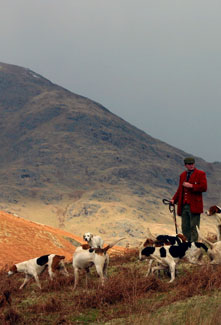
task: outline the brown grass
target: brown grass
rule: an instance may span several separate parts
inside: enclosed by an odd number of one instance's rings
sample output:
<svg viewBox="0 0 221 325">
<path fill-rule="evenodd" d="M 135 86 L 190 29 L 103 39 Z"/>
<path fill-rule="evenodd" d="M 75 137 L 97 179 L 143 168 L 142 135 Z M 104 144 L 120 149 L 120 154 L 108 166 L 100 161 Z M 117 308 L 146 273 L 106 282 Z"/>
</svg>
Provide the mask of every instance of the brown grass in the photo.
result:
<svg viewBox="0 0 221 325">
<path fill-rule="evenodd" d="M 21 292 L 18 288 L 23 279 L 23 275 L 17 274 L 8 278 L 5 271 L 0 272 L 0 295 L 7 289 L 11 294 L 11 305 L 6 305 L 0 308 L 0 323 L 3 324 L 68 324 L 79 323 L 82 318 L 82 324 L 88 324 L 93 321 L 97 324 L 115 319 L 128 319 L 128 317 L 135 317 L 139 323 L 138 319 L 145 319 L 162 309 L 168 308 L 175 303 L 189 301 L 192 297 L 209 296 L 221 288 L 221 266 L 212 266 L 208 265 L 199 267 L 191 267 L 184 263 L 179 266 L 177 278 L 174 283 L 168 284 L 169 278 L 163 275 L 159 277 L 154 276 L 144 277 L 147 266 L 145 262 L 138 262 L 136 258 L 136 251 L 131 250 L 120 256 L 112 257 L 109 269 L 109 277 L 106 281 L 104 287 L 100 287 L 98 277 L 94 269 L 89 276 L 88 288 L 85 287 L 85 275 L 83 271 L 80 275 L 79 287 L 73 292 L 74 276 L 72 266 L 68 266 L 70 276 L 67 278 L 62 276 L 58 276 L 51 282 L 46 271 L 40 278 L 42 285 L 42 289 L 40 291 L 33 280 Z M 218 318 L 218 309 L 213 314 L 213 319 Z M 191 325 L 196 324 L 191 322 L 187 317 L 186 324 Z M 193 315 L 197 316 L 197 312 Z"/>
</svg>

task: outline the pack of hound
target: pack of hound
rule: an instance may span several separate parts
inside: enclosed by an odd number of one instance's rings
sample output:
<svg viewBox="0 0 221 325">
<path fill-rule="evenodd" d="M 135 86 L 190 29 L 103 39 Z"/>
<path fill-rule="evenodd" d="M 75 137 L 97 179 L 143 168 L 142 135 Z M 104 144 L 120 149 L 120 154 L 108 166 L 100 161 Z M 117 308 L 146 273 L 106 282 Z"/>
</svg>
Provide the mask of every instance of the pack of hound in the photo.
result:
<svg viewBox="0 0 221 325">
<path fill-rule="evenodd" d="M 213 243 L 202 235 L 201 231 L 197 227 L 200 242 L 188 242 L 183 234 L 177 234 L 176 236 L 164 235 L 155 236 L 147 229 L 147 237 L 143 243 L 138 247 L 139 255 L 139 260 L 149 260 L 146 276 L 158 270 L 169 270 L 170 274 L 170 282 L 175 281 L 176 271 L 176 266 L 182 258 L 189 263 L 199 265 L 203 265 L 201 261 L 205 251 L 208 256 L 211 264 L 221 264 L 221 208 L 217 206 L 211 206 L 206 213 L 208 216 L 215 217 L 217 226 L 217 241 Z M 125 238 L 121 238 L 108 245 L 103 248 L 104 242 L 100 236 L 94 236 L 92 233 L 88 232 L 82 236 L 86 243 L 76 248 L 73 257 L 72 264 L 74 271 L 75 279 L 73 288 L 75 289 L 79 281 L 79 270 L 82 269 L 86 271 L 86 284 L 87 282 L 87 274 L 92 266 L 95 266 L 96 271 L 100 278 L 101 285 L 103 285 L 107 276 L 107 270 L 109 263 L 109 257 L 108 250 Z M 63 275 L 68 276 L 69 274 L 66 269 L 64 261 L 65 256 L 53 254 L 48 254 L 22 262 L 13 265 L 8 272 L 9 276 L 15 273 L 25 273 L 25 281 L 21 284 L 20 289 L 24 288 L 31 278 L 34 278 L 40 290 L 41 286 L 39 279 L 39 275 L 47 268 L 51 280 L 53 280 L 56 270 L 60 271 Z"/>
</svg>

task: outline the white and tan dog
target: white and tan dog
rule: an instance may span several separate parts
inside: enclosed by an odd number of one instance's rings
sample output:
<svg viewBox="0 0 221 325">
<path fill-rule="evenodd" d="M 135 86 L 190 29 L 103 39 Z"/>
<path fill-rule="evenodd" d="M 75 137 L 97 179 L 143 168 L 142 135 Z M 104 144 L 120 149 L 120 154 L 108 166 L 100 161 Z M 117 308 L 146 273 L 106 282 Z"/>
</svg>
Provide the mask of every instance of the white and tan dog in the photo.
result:
<svg viewBox="0 0 221 325">
<path fill-rule="evenodd" d="M 79 270 L 82 269 L 86 270 L 87 273 L 89 272 L 89 268 L 95 265 L 96 270 L 99 276 L 101 281 L 101 285 L 104 285 L 104 281 L 106 276 L 107 276 L 107 269 L 109 262 L 109 256 L 107 253 L 108 250 L 117 244 L 117 243 L 126 238 L 122 238 L 120 239 L 115 241 L 114 243 L 110 244 L 104 248 L 92 248 L 87 244 L 77 247 L 73 255 L 73 260 L 72 264 L 74 269 L 75 280 L 74 285 L 74 289 L 75 289 L 78 283 L 79 279 Z M 86 275 L 86 284 L 87 282 L 87 274 Z"/>
<path fill-rule="evenodd" d="M 221 239 L 221 208 L 219 206 L 215 205 L 213 206 L 211 206 L 206 212 L 207 215 L 210 216 L 214 216 L 216 217 L 217 225 L 217 241 L 220 241 Z"/>
<path fill-rule="evenodd" d="M 48 254 L 50 255 L 46 255 L 39 257 L 35 258 L 19 263 L 13 265 L 8 272 L 9 277 L 10 276 L 16 273 L 25 273 L 25 277 L 24 281 L 20 287 L 19 289 L 22 289 L 33 276 L 39 288 L 41 289 L 41 285 L 39 281 L 39 277 L 38 277 L 48 266 L 48 270 L 51 281 L 52 280 L 55 274 L 55 270 L 58 269 L 65 275 L 67 276 L 69 275 L 65 267 L 64 262 L 65 256 L 61 256 L 53 254 Z"/>
<path fill-rule="evenodd" d="M 95 237 L 92 233 L 88 232 L 83 235 L 83 238 L 88 244 L 89 245 L 93 248 L 102 248 L 103 246 L 103 241 L 101 237 L 97 235 Z"/>
<path fill-rule="evenodd" d="M 197 231 L 199 236 L 205 244 L 206 243 L 209 247 L 207 252 L 209 259 L 210 257 L 210 264 L 221 264 L 221 242 L 220 240 L 214 243 L 213 243 L 202 235 L 198 227 L 197 226 Z"/>
</svg>

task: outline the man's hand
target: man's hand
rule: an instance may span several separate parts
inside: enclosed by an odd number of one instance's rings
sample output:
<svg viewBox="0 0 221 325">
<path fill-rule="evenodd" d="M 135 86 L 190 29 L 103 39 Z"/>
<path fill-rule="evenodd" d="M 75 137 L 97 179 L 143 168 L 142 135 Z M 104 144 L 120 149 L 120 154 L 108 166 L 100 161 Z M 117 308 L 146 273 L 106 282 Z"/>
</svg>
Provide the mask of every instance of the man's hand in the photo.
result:
<svg viewBox="0 0 221 325">
<path fill-rule="evenodd" d="M 183 182 L 183 187 L 189 188 L 193 188 L 193 184 L 192 184 L 188 182 Z"/>
<path fill-rule="evenodd" d="M 170 200 L 170 202 L 173 206 L 174 204 L 174 200 Z"/>
</svg>

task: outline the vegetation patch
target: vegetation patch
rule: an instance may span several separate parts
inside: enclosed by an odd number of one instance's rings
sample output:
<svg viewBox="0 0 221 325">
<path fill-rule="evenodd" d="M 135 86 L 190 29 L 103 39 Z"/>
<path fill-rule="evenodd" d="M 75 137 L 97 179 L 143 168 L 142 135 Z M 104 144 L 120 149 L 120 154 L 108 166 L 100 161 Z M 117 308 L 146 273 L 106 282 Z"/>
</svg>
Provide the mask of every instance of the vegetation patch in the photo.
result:
<svg viewBox="0 0 221 325">
<path fill-rule="evenodd" d="M 221 266 L 217 265 L 192 266 L 183 262 L 179 265 L 176 279 L 172 284 L 168 283 L 169 277 L 163 274 L 146 277 L 147 263 L 138 261 L 137 251 L 128 249 L 124 254 L 110 257 L 109 276 L 102 288 L 96 272 L 93 268 L 88 276 L 88 284 L 86 288 L 85 272 L 81 271 L 78 287 L 73 291 L 74 277 L 72 265 L 67 265 L 69 277 L 64 277 L 58 274 L 54 280 L 50 281 L 47 272 L 43 273 L 40 278 L 42 289 L 41 291 L 33 280 L 23 290 L 19 290 L 19 285 L 24 275 L 20 274 L 8 278 L 6 270 L 0 273 L 0 296 L 6 291 L 10 293 L 11 301 L 0 304 L 0 324 L 33 324 L 107 324 L 150 324 L 155 325 L 159 324 L 172 325 L 181 324 L 196 325 L 219 324 L 221 308 Z"/>
</svg>

